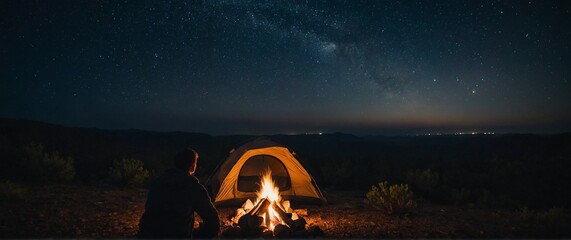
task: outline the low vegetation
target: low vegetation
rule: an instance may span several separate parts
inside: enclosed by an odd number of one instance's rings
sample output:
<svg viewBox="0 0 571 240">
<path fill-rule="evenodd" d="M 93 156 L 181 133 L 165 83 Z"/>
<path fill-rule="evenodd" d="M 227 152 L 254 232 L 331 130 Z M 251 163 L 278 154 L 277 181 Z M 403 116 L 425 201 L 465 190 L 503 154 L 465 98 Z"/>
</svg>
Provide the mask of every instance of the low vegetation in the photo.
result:
<svg viewBox="0 0 571 240">
<path fill-rule="evenodd" d="M 28 190 L 23 186 L 6 180 L 0 182 L 0 199 L 2 199 L 10 201 L 21 201 L 25 200 L 28 194 Z"/>
<path fill-rule="evenodd" d="M 471 191 L 467 189 L 463 188 L 458 188 L 460 189 L 452 189 L 450 192 L 450 197 L 449 201 L 454 204 L 457 205 L 468 203 L 469 200 L 471 196 Z"/>
<path fill-rule="evenodd" d="M 24 147 L 23 151 L 24 155 L 24 166 L 25 171 L 23 171 L 24 176 L 28 181 L 32 182 L 55 183 L 68 183 L 74 180 L 76 173 L 74 165 L 74 159 L 69 156 L 65 157 L 58 152 L 47 152 L 41 144 L 31 144 Z"/>
<path fill-rule="evenodd" d="M 558 207 L 553 207 L 543 211 L 539 210 L 532 210 L 525 206 L 519 209 L 518 214 L 521 220 L 528 221 L 540 222 L 550 224 L 558 224 L 562 222 L 566 222 L 567 218 L 569 217 L 566 209 Z"/>
<path fill-rule="evenodd" d="M 125 187 L 139 187 L 143 185 L 149 176 L 149 171 L 145 169 L 142 161 L 136 159 L 130 158 L 124 158 L 118 161 L 115 161 L 109 171 L 109 177 L 112 183 L 119 186 Z"/>
<path fill-rule="evenodd" d="M 405 176 L 408 183 L 409 183 L 417 189 L 426 192 L 432 192 L 437 186 L 439 182 L 439 175 L 436 171 L 429 169 L 414 169 L 408 171 Z"/>
<path fill-rule="evenodd" d="M 414 195 L 407 184 L 395 184 L 391 185 L 386 181 L 378 183 L 378 186 L 373 185 L 370 190 L 366 195 L 366 202 L 373 207 L 381 210 L 390 215 L 396 213 L 400 213 L 407 212 L 415 208 L 416 204 L 414 200 Z"/>
</svg>

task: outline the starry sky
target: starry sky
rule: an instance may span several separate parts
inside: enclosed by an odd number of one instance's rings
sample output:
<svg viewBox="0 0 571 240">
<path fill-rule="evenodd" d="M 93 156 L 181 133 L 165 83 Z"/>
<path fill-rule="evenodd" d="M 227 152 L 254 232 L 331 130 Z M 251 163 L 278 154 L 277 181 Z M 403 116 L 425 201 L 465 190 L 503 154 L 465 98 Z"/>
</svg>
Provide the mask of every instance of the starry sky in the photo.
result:
<svg viewBox="0 0 571 240">
<path fill-rule="evenodd" d="M 476 1 L 252 1 L 248 0 L 176 1 L 106 1 L 86 0 L 20 1 L 0 0 L 0 117 L 31 119 L 69 126 L 114 129 L 133 128 L 160 131 L 186 131 L 210 133 L 215 135 L 338 132 L 366 135 L 381 134 L 390 135 L 464 131 L 530 132 L 546 133 L 571 131 L 571 5 L 568 1 Z"/>
</svg>

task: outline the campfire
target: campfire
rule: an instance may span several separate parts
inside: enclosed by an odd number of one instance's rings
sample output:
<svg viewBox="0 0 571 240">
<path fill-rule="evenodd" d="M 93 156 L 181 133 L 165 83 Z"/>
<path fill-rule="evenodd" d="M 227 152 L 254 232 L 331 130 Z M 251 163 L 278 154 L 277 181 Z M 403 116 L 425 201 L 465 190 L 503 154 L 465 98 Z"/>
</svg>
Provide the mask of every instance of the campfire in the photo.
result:
<svg viewBox="0 0 571 240">
<path fill-rule="evenodd" d="M 243 204 L 241 208 L 237 209 L 235 215 L 231 220 L 234 225 L 222 234 L 227 237 L 262 237 L 266 238 L 277 237 L 305 237 L 313 234 L 306 228 L 306 220 L 301 215 L 307 215 L 307 210 L 298 210 L 294 211 L 291 207 L 290 201 L 281 198 L 279 189 L 274 182 L 272 178 L 271 171 L 268 169 L 261 175 L 260 188 L 256 193 L 257 197 L 254 202 L 249 199 Z M 322 231 L 313 227 L 309 230 L 317 231 Z"/>
</svg>

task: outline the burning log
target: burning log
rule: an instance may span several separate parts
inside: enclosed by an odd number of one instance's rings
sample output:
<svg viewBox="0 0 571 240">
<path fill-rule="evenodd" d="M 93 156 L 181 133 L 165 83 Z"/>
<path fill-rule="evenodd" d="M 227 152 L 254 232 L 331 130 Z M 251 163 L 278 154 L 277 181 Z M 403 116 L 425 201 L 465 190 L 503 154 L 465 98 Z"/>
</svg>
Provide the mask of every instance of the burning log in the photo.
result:
<svg viewBox="0 0 571 240">
<path fill-rule="evenodd" d="M 292 231 L 291 231 L 290 227 L 286 226 L 287 225 L 278 224 L 274 229 L 274 236 L 277 238 L 289 238 L 291 235 Z"/>
<path fill-rule="evenodd" d="M 292 212 L 291 205 L 290 201 L 289 200 L 286 200 L 282 201 L 281 205 L 283 208 L 285 212 L 290 213 Z"/>
<path fill-rule="evenodd" d="M 281 219 L 291 228 L 295 227 L 294 226 L 294 223 L 290 216 L 289 218 L 288 215 L 284 210 L 283 210 L 279 207 L 273 209 L 278 213 L 278 214 Z M 274 205 L 276 205 L 275 203 Z"/>
<path fill-rule="evenodd" d="M 256 213 L 260 211 L 263 204 L 265 204 L 266 201 L 269 201 L 265 198 L 260 200 L 246 213 L 249 215 L 256 215 Z"/>
<path fill-rule="evenodd" d="M 254 206 L 254 205 L 250 199 L 247 199 L 245 203 L 242 206 L 242 207 L 244 210 L 244 211 L 248 212 L 255 207 Z"/>
<path fill-rule="evenodd" d="M 234 215 L 235 216 L 230 219 L 230 220 L 235 223 L 238 223 L 239 218 L 241 218 L 244 214 L 245 216 L 246 212 L 243 208 L 238 208 L 240 209 L 237 209 Z"/>
<path fill-rule="evenodd" d="M 270 226 L 271 224 L 271 218 L 270 213 L 271 212 L 267 211 L 265 213 L 265 224 L 266 226 Z"/>
<path fill-rule="evenodd" d="M 265 213 L 270 205 L 271 205 L 271 201 L 266 198 L 262 199 L 258 205 L 257 209 L 255 208 L 250 212 L 251 214 L 249 215 L 256 215 L 254 216 L 260 215 L 264 213 Z"/>
</svg>

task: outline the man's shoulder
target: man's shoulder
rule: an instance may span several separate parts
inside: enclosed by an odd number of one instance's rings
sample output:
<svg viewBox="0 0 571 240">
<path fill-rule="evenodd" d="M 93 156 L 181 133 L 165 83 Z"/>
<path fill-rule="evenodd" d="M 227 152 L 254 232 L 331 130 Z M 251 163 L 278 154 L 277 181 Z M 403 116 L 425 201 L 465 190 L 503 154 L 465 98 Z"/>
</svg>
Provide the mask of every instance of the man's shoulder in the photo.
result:
<svg viewBox="0 0 571 240">
<path fill-rule="evenodd" d="M 188 175 L 187 177 L 189 182 L 191 182 L 195 184 L 200 184 L 199 179 L 193 175 Z"/>
</svg>

